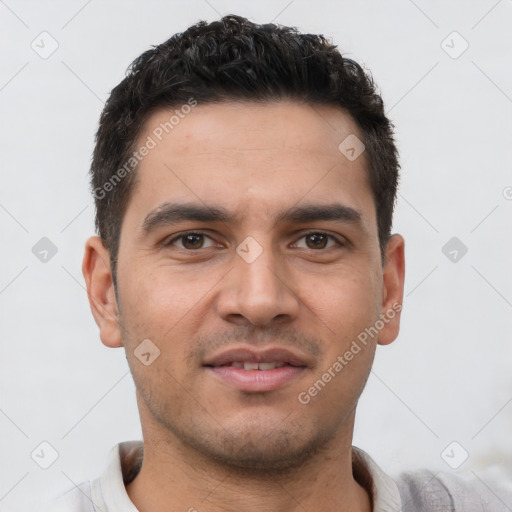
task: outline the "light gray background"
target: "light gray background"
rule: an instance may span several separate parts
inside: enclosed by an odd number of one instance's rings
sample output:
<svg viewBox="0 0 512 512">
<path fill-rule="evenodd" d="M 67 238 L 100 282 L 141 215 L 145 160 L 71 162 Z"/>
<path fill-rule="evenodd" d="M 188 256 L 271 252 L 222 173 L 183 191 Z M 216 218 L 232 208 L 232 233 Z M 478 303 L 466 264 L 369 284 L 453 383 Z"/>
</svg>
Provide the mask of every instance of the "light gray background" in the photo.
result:
<svg viewBox="0 0 512 512">
<path fill-rule="evenodd" d="M 248 2 L 213 0 L 165 1 L 0 1 L 2 60 L 0 75 L 1 162 L 0 223 L 1 227 L 0 276 L 1 337 L 0 368 L 0 510 L 22 510 L 27 500 L 47 498 L 102 471 L 109 448 L 120 441 L 141 437 L 133 383 L 122 351 L 104 348 L 89 310 L 80 268 L 84 242 L 93 231 L 93 207 L 87 175 L 99 115 L 110 90 L 121 80 L 129 63 L 143 51 L 201 19 L 213 20 L 230 13 L 245 15 L 258 22 L 273 21 L 330 37 L 344 52 L 370 69 L 381 89 L 389 114 L 396 124 L 403 171 L 394 228 L 405 236 L 407 265 L 403 321 L 399 339 L 389 347 L 379 347 L 374 369 L 359 405 L 354 443 L 368 452 L 389 473 L 420 467 L 453 471 L 440 455 L 453 440 L 460 444 L 447 451 L 452 461 L 470 455 L 457 471 L 486 480 L 485 468 L 497 462 L 511 471 L 512 439 L 512 258 L 512 120 L 512 69 L 510 65 L 512 6 L 511 0 L 451 1 L 410 0 L 341 2 L 291 0 Z M 60 455 L 48 469 L 42 469 L 30 456 L 35 448 L 42 461 L 41 441 L 49 442 Z M 46 236 L 59 248 L 57 254 L 44 264 L 32 252 L 33 245 Z M 469 249 L 454 263 L 441 250 L 454 235 Z M 42 59 L 30 45 L 49 50 L 51 42 L 42 32 L 47 31 L 60 46 L 48 59 Z M 464 39 L 470 46 L 459 58 L 451 58 L 463 49 Z"/>
</svg>

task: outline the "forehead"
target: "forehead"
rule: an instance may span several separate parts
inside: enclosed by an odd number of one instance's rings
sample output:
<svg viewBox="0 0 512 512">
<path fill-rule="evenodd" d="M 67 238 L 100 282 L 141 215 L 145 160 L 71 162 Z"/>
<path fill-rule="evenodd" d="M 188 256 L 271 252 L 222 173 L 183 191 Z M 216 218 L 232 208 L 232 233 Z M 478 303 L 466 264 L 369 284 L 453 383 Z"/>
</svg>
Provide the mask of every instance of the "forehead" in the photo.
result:
<svg viewBox="0 0 512 512">
<path fill-rule="evenodd" d="M 138 164 L 136 183 L 128 210 L 133 209 L 142 215 L 164 203 L 185 201 L 221 204 L 233 212 L 257 213 L 258 218 L 270 216 L 278 209 L 300 203 L 342 203 L 359 210 L 370 219 L 374 214 L 373 199 L 366 168 L 365 154 L 354 160 L 348 159 L 339 149 L 340 144 L 349 137 L 364 138 L 354 120 L 342 108 L 296 103 L 289 100 L 265 103 L 229 102 L 159 110 L 150 116 L 141 130 L 136 147 L 152 147 Z"/>
</svg>

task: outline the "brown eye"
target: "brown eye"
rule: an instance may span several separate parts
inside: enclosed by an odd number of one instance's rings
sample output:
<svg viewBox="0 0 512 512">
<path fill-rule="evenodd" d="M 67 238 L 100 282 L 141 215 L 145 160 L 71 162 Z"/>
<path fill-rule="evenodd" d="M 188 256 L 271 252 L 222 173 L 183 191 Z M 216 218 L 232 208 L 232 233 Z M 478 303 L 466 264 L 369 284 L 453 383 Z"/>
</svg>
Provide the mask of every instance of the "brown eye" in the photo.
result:
<svg viewBox="0 0 512 512">
<path fill-rule="evenodd" d="M 178 248 L 192 251 L 206 248 L 214 246 L 214 241 L 208 236 L 204 234 L 200 233 L 193 232 L 189 232 L 177 236 L 167 243 L 166 245 L 171 246 L 177 246 Z"/>
<path fill-rule="evenodd" d="M 204 243 L 204 236 L 199 234 L 189 234 L 181 237 L 182 241 L 183 247 L 187 249 L 198 249 L 202 247 Z"/>
<path fill-rule="evenodd" d="M 327 246 L 328 236 L 324 234 L 318 233 L 313 233 L 306 236 L 306 245 L 311 249 L 322 249 Z"/>
<path fill-rule="evenodd" d="M 303 249 L 309 249 L 316 250 L 329 249 L 336 246 L 343 247 L 345 244 L 334 236 L 323 232 L 311 232 L 302 236 L 299 240 L 294 246 Z"/>
</svg>

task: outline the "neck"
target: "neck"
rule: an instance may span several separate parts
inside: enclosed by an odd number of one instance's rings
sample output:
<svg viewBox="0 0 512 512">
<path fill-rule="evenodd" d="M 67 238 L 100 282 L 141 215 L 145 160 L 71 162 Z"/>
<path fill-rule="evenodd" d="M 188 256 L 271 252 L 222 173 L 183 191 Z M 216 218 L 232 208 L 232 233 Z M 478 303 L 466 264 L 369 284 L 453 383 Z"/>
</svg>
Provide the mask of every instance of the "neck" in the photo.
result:
<svg viewBox="0 0 512 512">
<path fill-rule="evenodd" d="M 163 438 L 154 431 L 146 429 L 142 467 L 136 478 L 126 486 L 129 497 L 139 510 L 147 512 L 168 512 L 172 510 L 195 512 L 231 512 L 256 509 L 265 512 L 293 512 L 307 510 L 321 510 L 327 512 L 371 512 L 371 504 L 368 492 L 353 478 L 351 445 L 352 431 L 336 436 L 323 450 L 301 465 L 290 469 L 271 472 L 228 467 L 211 460 L 190 447 L 184 446 L 175 439 Z"/>
</svg>

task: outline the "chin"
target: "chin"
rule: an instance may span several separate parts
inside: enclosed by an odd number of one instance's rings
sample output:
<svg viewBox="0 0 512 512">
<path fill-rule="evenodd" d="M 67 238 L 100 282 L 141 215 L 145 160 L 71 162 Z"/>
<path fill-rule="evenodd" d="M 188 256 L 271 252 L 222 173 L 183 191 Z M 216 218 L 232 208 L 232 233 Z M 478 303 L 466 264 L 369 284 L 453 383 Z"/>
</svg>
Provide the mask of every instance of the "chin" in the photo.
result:
<svg viewBox="0 0 512 512">
<path fill-rule="evenodd" d="M 182 440 L 202 456 L 225 467 L 234 468 L 240 473 L 267 476 L 271 473 L 278 472 L 282 475 L 285 471 L 295 470 L 325 450 L 334 433 L 330 435 L 323 429 L 315 433 L 301 425 L 297 422 L 288 429 L 283 428 L 283 423 L 279 426 L 272 429 L 254 426 L 253 428 L 227 429 L 208 435 L 204 432 L 195 432 L 190 429 Z"/>
</svg>

